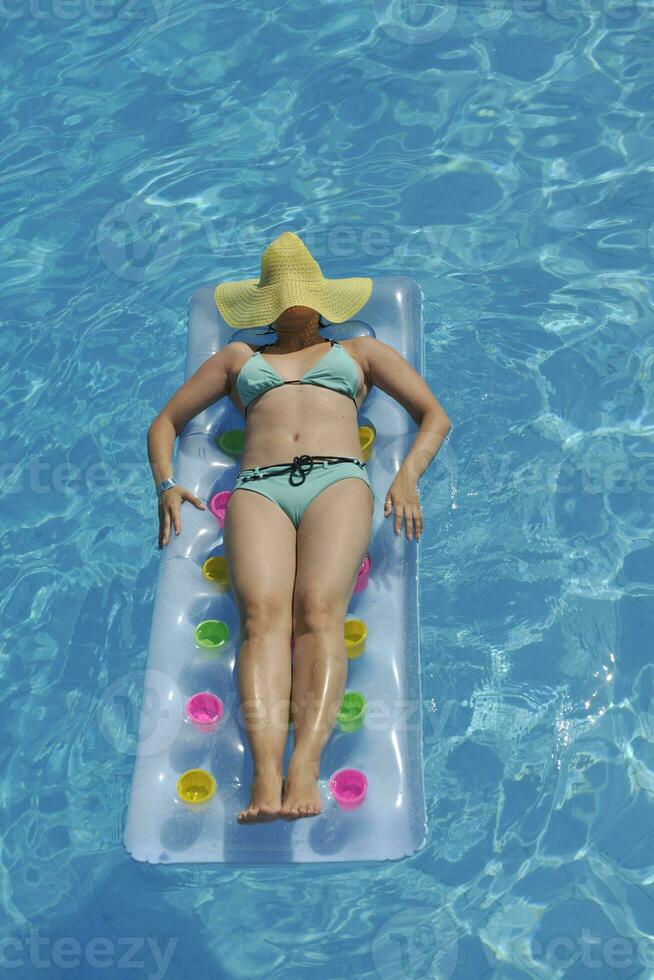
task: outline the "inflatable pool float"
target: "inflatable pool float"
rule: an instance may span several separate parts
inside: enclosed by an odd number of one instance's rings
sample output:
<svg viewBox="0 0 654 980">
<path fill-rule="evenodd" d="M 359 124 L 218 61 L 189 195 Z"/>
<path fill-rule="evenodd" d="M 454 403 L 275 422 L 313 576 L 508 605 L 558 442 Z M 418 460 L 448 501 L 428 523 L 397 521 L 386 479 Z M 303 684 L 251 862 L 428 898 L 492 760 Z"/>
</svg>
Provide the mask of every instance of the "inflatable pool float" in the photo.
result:
<svg viewBox="0 0 654 980">
<path fill-rule="evenodd" d="M 180 433 L 174 478 L 208 503 L 205 512 L 184 505 L 181 534 L 172 538 L 161 555 L 151 627 L 137 749 L 123 845 L 135 860 L 153 863 L 235 862 L 240 863 L 377 861 L 407 857 L 423 846 L 426 834 L 422 749 L 417 561 L 418 543 L 394 533 L 392 519 L 383 517 L 384 496 L 414 438 L 416 425 L 403 407 L 374 387 L 359 414 L 359 436 L 376 500 L 370 546 L 359 573 L 343 627 L 343 642 L 348 655 L 348 680 L 342 706 L 322 759 L 319 782 L 324 810 L 318 817 L 239 825 L 235 815 L 248 804 L 253 764 L 240 714 L 236 668 L 239 640 L 238 616 L 229 585 L 229 572 L 223 541 L 225 508 L 236 479 L 243 442 L 243 419 L 226 397 L 191 420 Z M 423 375 L 422 295 L 416 282 L 405 278 L 376 279 L 370 299 L 354 320 L 326 328 L 324 335 L 338 340 L 369 333 L 395 348 Z M 190 300 L 186 378 L 236 335 L 221 319 L 214 302 L 214 284 L 200 288 Z M 292 731 L 287 742 L 284 768 L 292 751 Z"/>
</svg>

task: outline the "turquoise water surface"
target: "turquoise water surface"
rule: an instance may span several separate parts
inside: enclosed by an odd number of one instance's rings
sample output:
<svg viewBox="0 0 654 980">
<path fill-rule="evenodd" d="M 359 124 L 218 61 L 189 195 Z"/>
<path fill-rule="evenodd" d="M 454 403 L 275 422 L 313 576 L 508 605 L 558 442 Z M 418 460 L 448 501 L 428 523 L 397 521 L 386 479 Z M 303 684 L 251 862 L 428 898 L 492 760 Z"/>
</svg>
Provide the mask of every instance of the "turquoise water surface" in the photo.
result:
<svg viewBox="0 0 654 980">
<path fill-rule="evenodd" d="M 0 9 L 2 261 L 2 530 L 1 534 L 2 808 L 0 967 L 6 977 L 333 978 L 654 978 L 654 669 L 651 662 L 654 615 L 652 340 L 654 5 L 648 0 L 406 2 L 379 0 L 208 3 L 189 0 L 6 0 Z M 151 867 L 131 861 L 121 846 L 158 559 L 155 504 L 145 452 L 146 428 L 183 379 L 187 299 L 202 283 L 256 276 L 262 248 L 285 228 L 301 235 L 328 275 L 412 276 L 425 292 L 427 380 L 455 426 L 421 484 L 427 525 L 420 545 L 424 748 L 429 834 L 425 850 L 402 862 L 365 867 Z"/>
</svg>

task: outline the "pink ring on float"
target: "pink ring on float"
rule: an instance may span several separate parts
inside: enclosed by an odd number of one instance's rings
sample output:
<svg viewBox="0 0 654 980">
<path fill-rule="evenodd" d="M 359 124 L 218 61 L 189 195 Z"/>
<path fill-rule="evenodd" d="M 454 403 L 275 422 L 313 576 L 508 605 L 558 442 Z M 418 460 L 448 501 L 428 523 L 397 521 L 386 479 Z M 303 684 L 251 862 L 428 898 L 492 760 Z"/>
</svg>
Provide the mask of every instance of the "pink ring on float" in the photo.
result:
<svg viewBox="0 0 654 980">
<path fill-rule="evenodd" d="M 330 791 L 337 804 L 344 810 L 354 810 L 362 804 L 366 795 L 368 784 L 367 779 L 363 772 L 355 769 L 344 769 L 332 774 L 329 783 Z"/>
<path fill-rule="evenodd" d="M 190 697 L 186 705 L 186 716 L 194 725 L 204 730 L 213 730 L 219 723 L 222 718 L 224 709 L 223 702 L 215 695 L 209 692 L 200 692 Z"/>
<path fill-rule="evenodd" d="M 355 594 L 364 590 L 368 584 L 368 578 L 371 565 L 370 559 L 367 553 L 359 570 L 354 589 Z"/>
<path fill-rule="evenodd" d="M 211 498 L 209 506 L 212 513 L 216 518 L 221 526 L 224 526 L 224 521 L 228 503 L 231 496 L 231 491 L 224 491 L 216 494 Z"/>
</svg>

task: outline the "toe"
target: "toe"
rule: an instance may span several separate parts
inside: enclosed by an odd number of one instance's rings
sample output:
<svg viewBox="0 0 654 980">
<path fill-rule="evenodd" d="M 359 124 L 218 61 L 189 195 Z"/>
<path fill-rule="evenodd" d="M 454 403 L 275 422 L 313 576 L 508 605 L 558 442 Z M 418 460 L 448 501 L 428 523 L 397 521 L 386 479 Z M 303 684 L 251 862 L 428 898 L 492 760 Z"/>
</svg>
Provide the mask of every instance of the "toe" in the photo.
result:
<svg viewBox="0 0 654 980">
<path fill-rule="evenodd" d="M 244 809 L 239 816 L 242 822 L 247 823 L 251 822 L 255 819 L 256 815 L 256 808 L 252 805 L 250 805 Z"/>
</svg>

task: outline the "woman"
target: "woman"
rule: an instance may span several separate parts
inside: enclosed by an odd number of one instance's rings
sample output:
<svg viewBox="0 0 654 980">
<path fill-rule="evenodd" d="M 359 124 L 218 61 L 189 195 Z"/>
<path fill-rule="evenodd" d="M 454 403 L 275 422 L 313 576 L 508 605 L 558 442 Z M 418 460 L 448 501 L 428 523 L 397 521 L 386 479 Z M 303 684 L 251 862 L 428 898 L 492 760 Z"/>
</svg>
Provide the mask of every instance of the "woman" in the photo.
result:
<svg viewBox="0 0 654 980">
<path fill-rule="evenodd" d="M 348 663 L 343 638 L 343 624 L 358 572 L 369 544 L 374 501 L 358 437 L 357 414 L 374 384 L 398 401 L 421 427 L 385 497 L 384 516 L 394 515 L 394 533 L 401 534 L 403 519 L 407 540 L 420 539 L 423 523 L 417 483 L 452 427 L 449 419 L 421 376 L 390 346 L 368 336 L 337 343 L 320 336 L 321 314 L 336 323 L 349 319 L 366 304 L 373 285 L 370 279 L 327 280 L 304 244 L 292 233 L 285 232 L 264 250 L 260 279 L 219 285 L 215 300 L 225 321 L 234 328 L 272 325 L 278 334 L 275 342 L 259 350 L 244 342 L 231 342 L 207 360 L 170 400 L 148 430 L 149 459 L 159 494 L 160 548 L 167 544 L 172 526 L 179 535 L 181 502 L 205 506 L 193 493 L 171 481 L 174 440 L 188 420 L 225 395 L 245 416 L 246 440 L 242 461 L 225 519 L 225 547 L 232 591 L 239 611 L 241 638 L 238 665 L 240 701 L 254 763 L 250 803 L 236 818 L 242 823 L 313 816 L 322 811 L 318 780 L 321 753 L 329 737 L 345 690 Z M 281 771 L 290 720 L 294 726 L 294 749 L 284 780 Z M 294 636 L 293 663 L 289 649 Z"/>
</svg>

